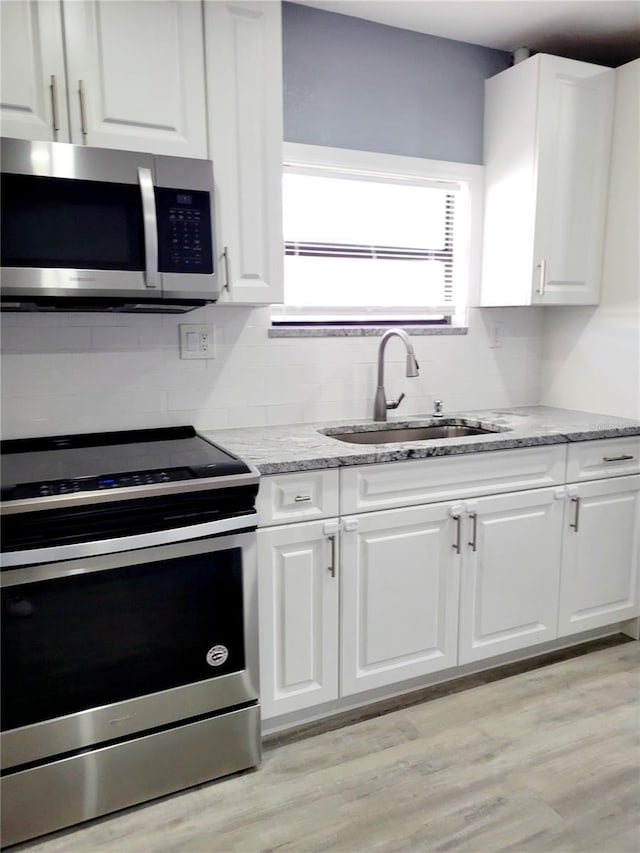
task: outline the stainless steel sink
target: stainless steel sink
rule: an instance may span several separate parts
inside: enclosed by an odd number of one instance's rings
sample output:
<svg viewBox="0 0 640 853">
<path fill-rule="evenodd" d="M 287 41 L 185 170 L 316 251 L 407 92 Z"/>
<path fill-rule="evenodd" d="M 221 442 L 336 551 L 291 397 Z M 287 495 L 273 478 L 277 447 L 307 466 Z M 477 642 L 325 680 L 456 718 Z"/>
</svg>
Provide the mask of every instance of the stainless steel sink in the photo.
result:
<svg viewBox="0 0 640 853">
<path fill-rule="evenodd" d="M 350 427 L 348 431 L 344 427 L 330 428 L 321 431 L 324 435 L 346 443 L 363 444 L 375 444 L 398 443 L 480 435 L 504 431 L 504 427 L 478 423 L 470 424 L 462 419 L 446 419 L 438 423 L 417 424 L 413 426 L 402 425 L 394 426 L 387 424 L 372 427 L 368 426 Z"/>
</svg>

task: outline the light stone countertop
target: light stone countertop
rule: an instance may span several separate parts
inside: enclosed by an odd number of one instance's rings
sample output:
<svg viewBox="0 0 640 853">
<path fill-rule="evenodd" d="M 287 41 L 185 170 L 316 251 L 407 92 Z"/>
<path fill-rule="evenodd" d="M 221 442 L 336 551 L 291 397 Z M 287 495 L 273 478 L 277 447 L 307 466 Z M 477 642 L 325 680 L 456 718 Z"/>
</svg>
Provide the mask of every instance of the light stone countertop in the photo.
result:
<svg viewBox="0 0 640 853">
<path fill-rule="evenodd" d="M 356 432 L 385 426 L 368 420 L 298 424 L 217 430 L 198 430 L 207 438 L 256 466 L 262 474 L 272 474 L 468 453 L 636 435 L 640 435 L 640 421 L 541 406 L 529 407 L 488 409 L 444 414 L 445 422 L 460 418 L 480 424 L 489 423 L 499 427 L 504 431 L 473 436 L 386 444 L 349 444 L 318 432 L 341 427 L 346 431 Z M 412 426 L 438 423 L 429 415 L 415 415 L 408 418 L 388 417 L 387 426 Z"/>
</svg>

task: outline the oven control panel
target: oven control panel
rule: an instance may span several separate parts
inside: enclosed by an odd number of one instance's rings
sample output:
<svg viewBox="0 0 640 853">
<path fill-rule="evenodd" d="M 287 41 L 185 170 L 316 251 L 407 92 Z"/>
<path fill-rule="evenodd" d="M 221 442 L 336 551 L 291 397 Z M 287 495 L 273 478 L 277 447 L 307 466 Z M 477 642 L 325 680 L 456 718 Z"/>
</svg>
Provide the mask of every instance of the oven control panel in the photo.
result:
<svg viewBox="0 0 640 853">
<path fill-rule="evenodd" d="M 187 468 L 174 468 L 165 470 L 132 472 L 75 479 L 60 480 L 48 482 L 26 484 L 16 486 L 12 493 L 11 498 L 16 500 L 26 498 L 55 496 L 90 491 L 99 491 L 117 488 L 125 488 L 193 479 L 193 473 Z"/>
</svg>

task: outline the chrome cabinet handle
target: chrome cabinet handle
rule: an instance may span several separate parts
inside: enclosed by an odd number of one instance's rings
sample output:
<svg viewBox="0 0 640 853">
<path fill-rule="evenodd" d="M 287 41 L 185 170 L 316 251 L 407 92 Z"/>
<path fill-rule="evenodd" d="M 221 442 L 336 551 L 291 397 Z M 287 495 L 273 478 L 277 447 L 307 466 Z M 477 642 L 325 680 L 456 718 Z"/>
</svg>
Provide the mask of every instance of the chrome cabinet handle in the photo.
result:
<svg viewBox="0 0 640 853">
<path fill-rule="evenodd" d="M 331 535 L 327 537 L 331 547 L 330 558 L 330 564 L 328 568 L 332 578 L 336 578 L 336 535 Z"/>
<path fill-rule="evenodd" d="M 80 108 L 81 132 L 84 138 L 84 142 L 86 143 L 87 132 L 86 109 L 86 100 L 83 80 L 79 80 L 78 85 L 78 89 Z"/>
<path fill-rule="evenodd" d="M 56 75 L 50 75 L 50 90 L 52 110 L 52 122 L 54 137 L 55 140 L 57 140 L 59 129 L 60 131 L 58 109 L 57 86 Z"/>
<path fill-rule="evenodd" d="M 311 501 L 311 496 L 309 495 L 298 495 L 294 497 L 294 502 L 306 502 Z"/>
<path fill-rule="evenodd" d="M 456 539 L 452 546 L 458 555 L 461 553 L 461 514 L 456 514 L 452 516 L 454 521 L 456 522 Z"/>
<path fill-rule="evenodd" d="M 475 553 L 477 549 L 477 526 L 478 514 L 474 512 L 470 512 L 469 516 L 472 520 L 473 523 L 472 528 L 472 539 L 467 543 L 472 549 Z"/>
<path fill-rule="evenodd" d="M 575 503 L 575 512 L 574 521 L 569 524 L 569 527 L 574 529 L 577 534 L 579 527 L 580 503 L 580 497 L 572 497 L 570 502 Z"/>
<path fill-rule="evenodd" d="M 635 458 L 633 455 L 624 454 L 624 455 L 609 457 L 603 457 L 603 462 L 608 462 L 629 461 Z"/>
<path fill-rule="evenodd" d="M 159 288 L 157 220 L 154 189 L 151 169 L 138 167 L 138 177 L 143 213 L 143 223 L 145 250 L 145 288 Z"/>
<path fill-rule="evenodd" d="M 543 298 L 545 289 L 546 281 L 546 260 L 542 259 L 538 265 L 539 271 L 539 278 L 538 293 Z"/>
<path fill-rule="evenodd" d="M 222 255 L 224 265 L 225 279 L 223 287 L 223 290 L 230 292 L 230 279 L 229 270 L 228 247 L 225 245 Z"/>
</svg>

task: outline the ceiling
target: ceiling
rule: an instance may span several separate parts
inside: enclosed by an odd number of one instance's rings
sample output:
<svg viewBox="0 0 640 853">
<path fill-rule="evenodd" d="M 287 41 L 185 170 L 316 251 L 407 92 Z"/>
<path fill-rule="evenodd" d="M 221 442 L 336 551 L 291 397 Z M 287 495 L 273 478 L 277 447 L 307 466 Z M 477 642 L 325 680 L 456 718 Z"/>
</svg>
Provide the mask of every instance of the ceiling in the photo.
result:
<svg viewBox="0 0 640 853">
<path fill-rule="evenodd" d="M 533 52 L 544 52 L 616 67 L 640 56 L 640 0 L 293 0 L 300 4 L 365 19 L 392 26 L 512 52 L 524 46 Z"/>
</svg>

